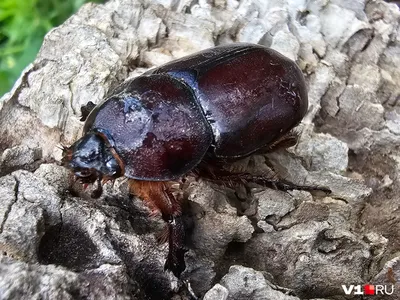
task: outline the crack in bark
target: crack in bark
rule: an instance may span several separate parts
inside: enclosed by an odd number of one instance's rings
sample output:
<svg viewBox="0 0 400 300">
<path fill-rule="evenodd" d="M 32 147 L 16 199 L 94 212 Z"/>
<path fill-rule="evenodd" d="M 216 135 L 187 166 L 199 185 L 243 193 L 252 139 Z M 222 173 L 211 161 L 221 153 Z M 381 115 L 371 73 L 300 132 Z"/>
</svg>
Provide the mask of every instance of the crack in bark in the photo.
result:
<svg viewBox="0 0 400 300">
<path fill-rule="evenodd" d="M 4 218 L 1 224 L 0 225 L 0 234 L 2 234 L 4 229 L 5 224 L 11 211 L 13 205 L 17 202 L 18 198 L 19 188 L 19 182 L 17 178 L 15 177 L 14 176 L 15 181 L 14 192 L 14 199 L 7 208 L 4 214 Z"/>
</svg>

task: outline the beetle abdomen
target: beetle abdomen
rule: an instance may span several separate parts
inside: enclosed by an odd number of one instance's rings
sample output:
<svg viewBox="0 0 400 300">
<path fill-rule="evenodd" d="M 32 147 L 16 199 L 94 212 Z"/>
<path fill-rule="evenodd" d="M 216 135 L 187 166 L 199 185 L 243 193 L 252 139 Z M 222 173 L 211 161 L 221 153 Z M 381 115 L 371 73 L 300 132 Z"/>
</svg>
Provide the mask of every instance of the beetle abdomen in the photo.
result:
<svg viewBox="0 0 400 300">
<path fill-rule="evenodd" d="M 183 83 L 166 75 L 153 75 L 151 76 L 141 76 L 126 82 L 118 88 L 118 92 L 97 107 L 89 116 L 85 126 L 85 133 L 94 129 L 104 131 L 113 141 L 115 149 L 124 163 L 125 167 L 125 176 L 142 180 L 171 180 L 183 175 L 195 167 L 203 157 L 212 143 L 212 132 L 202 111 L 189 88 Z"/>
<path fill-rule="evenodd" d="M 308 106 L 307 90 L 302 72 L 294 62 L 273 50 L 259 45 L 245 44 L 233 44 L 205 50 L 199 53 L 165 65 L 149 72 L 153 73 L 166 73 L 186 83 L 191 87 L 209 122 L 213 131 L 214 139 L 214 152 L 217 157 L 238 157 L 245 156 L 271 143 L 281 137 L 299 123 L 306 113 Z"/>
</svg>

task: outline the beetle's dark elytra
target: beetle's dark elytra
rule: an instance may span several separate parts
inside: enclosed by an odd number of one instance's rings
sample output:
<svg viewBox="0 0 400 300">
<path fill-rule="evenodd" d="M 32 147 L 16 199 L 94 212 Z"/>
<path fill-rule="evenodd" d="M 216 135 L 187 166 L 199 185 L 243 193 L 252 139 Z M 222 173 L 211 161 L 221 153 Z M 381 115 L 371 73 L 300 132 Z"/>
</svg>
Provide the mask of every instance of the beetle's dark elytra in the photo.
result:
<svg viewBox="0 0 400 300">
<path fill-rule="evenodd" d="M 149 203 L 152 208 L 158 210 L 168 224 L 169 240 L 169 253 L 165 267 L 178 276 L 185 269 L 183 240 L 184 236 L 180 203 L 172 194 L 170 181 L 177 181 L 189 172 L 205 177 L 198 169 L 210 160 L 240 158 L 275 144 L 286 136 L 302 120 L 308 108 L 307 90 L 302 72 L 294 62 L 275 51 L 260 45 L 246 44 L 231 44 L 208 49 L 155 68 L 136 78 L 127 81 L 115 89 L 111 95 L 91 111 L 86 120 L 83 137 L 65 151 L 63 161 L 84 182 L 92 182 L 103 179 L 114 179 L 120 176 L 131 178 L 131 188 L 134 193 Z M 271 179 L 257 177 L 254 181 L 261 184 L 286 189 L 302 187 L 276 182 Z M 225 176 L 230 181 L 251 181 L 253 177 L 248 174 Z M 210 172 L 215 177 L 218 173 Z M 310 190 L 314 187 L 303 187 Z"/>
<path fill-rule="evenodd" d="M 210 49 L 152 70 L 137 78 L 127 81 L 114 91 L 114 95 L 98 106 L 89 116 L 84 128 L 85 134 L 97 128 L 107 131 L 114 141 L 116 150 L 125 165 L 125 176 L 141 180 L 173 180 L 183 175 L 195 167 L 208 151 L 218 157 L 243 157 L 271 143 L 285 134 L 301 121 L 308 107 L 307 93 L 303 75 L 295 63 L 272 49 L 257 45 L 245 44 L 234 44 Z"/>
</svg>

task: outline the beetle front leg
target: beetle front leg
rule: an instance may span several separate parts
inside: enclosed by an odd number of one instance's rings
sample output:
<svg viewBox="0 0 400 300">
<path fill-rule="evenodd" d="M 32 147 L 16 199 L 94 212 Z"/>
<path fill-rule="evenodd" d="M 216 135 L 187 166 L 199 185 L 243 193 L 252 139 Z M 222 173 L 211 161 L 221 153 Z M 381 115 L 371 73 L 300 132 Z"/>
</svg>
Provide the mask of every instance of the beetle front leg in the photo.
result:
<svg viewBox="0 0 400 300">
<path fill-rule="evenodd" d="M 176 216 L 170 215 L 162 218 L 167 221 L 168 231 L 168 240 L 169 250 L 167 258 L 164 266 L 164 270 L 168 270 L 172 272 L 178 279 L 181 274 L 185 269 L 186 267 L 184 259 L 184 255 L 187 250 L 183 246 L 185 234 L 184 224 L 182 220 L 182 216 Z"/>
<path fill-rule="evenodd" d="M 85 105 L 81 106 L 81 117 L 80 121 L 85 122 L 87 118 L 91 112 L 96 106 L 92 101 L 90 101 Z"/>
<path fill-rule="evenodd" d="M 131 192 L 143 200 L 149 207 L 154 215 L 155 212 L 160 212 L 163 219 L 167 224 L 168 255 L 164 267 L 165 270 L 170 270 L 178 279 L 186 267 L 184 259 L 184 255 L 187 250 L 184 246 L 185 234 L 184 222 L 182 218 L 181 205 L 180 201 L 171 193 L 167 182 L 129 180 L 130 188 Z"/>
</svg>

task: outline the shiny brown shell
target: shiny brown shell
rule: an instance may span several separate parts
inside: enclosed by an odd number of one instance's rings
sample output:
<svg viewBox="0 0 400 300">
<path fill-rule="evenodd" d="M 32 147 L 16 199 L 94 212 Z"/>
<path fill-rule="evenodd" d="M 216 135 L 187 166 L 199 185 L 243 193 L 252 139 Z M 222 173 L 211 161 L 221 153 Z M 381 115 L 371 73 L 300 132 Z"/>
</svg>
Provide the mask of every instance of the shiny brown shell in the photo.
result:
<svg viewBox="0 0 400 300">
<path fill-rule="evenodd" d="M 271 144 L 288 132 L 300 122 L 308 108 L 307 90 L 302 72 L 294 62 L 273 50 L 259 45 L 247 44 L 232 44 L 212 48 L 167 64 L 149 71 L 143 75 L 124 83 L 114 91 L 113 95 L 93 110 L 85 124 L 85 132 L 100 130 L 107 133 L 125 166 L 125 173 L 127 177 L 143 180 L 171 180 L 179 177 L 196 167 L 206 153 L 219 158 L 230 158 L 243 157 Z"/>
</svg>

